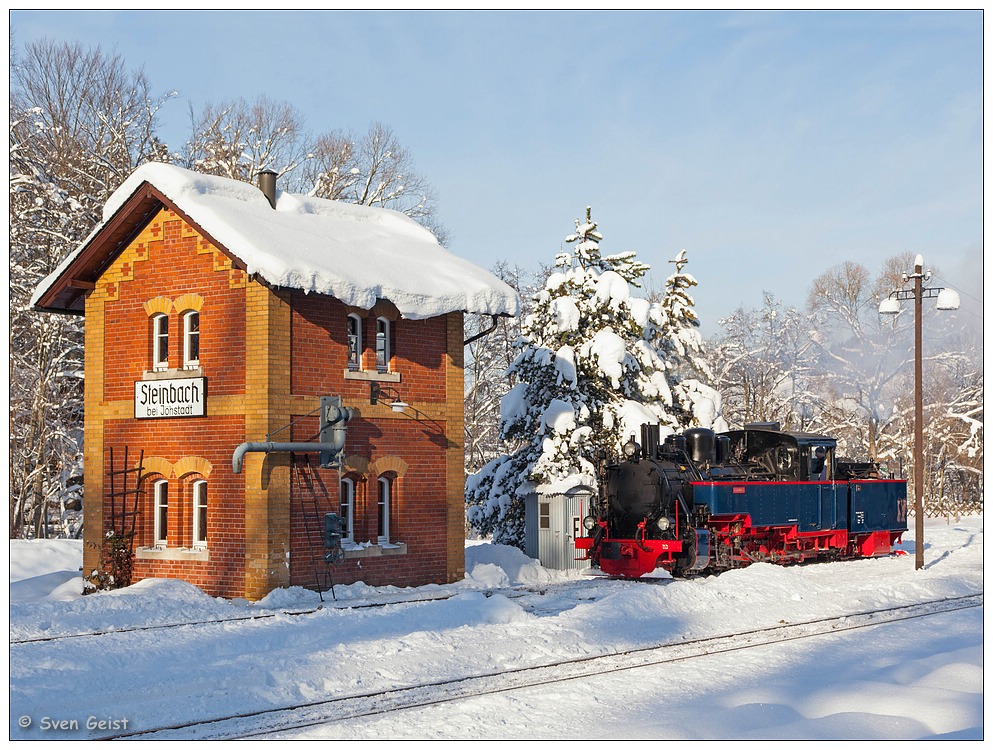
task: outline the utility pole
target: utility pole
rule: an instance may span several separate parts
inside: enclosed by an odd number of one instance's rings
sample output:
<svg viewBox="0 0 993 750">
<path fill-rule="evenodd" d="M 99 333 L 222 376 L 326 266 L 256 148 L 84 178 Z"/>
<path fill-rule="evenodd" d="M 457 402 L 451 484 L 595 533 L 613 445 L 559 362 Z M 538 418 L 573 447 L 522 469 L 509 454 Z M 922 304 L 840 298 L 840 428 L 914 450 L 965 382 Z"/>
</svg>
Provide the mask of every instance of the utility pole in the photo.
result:
<svg viewBox="0 0 993 750">
<path fill-rule="evenodd" d="M 954 290 L 939 288 L 925 288 L 923 284 L 931 278 L 931 272 L 923 272 L 923 255 L 917 255 L 913 274 L 902 274 L 903 283 L 914 279 L 914 290 L 899 290 L 893 292 L 879 304 L 879 314 L 898 314 L 900 310 L 899 300 L 914 299 L 915 324 L 914 362 L 915 382 L 914 390 L 915 418 L 914 441 L 914 494 L 915 530 L 915 571 L 924 568 L 924 522 L 923 499 L 924 471 L 923 444 L 923 368 L 922 345 L 922 317 L 923 299 L 936 297 L 938 310 L 953 310 L 959 308 L 959 296 Z"/>
<path fill-rule="evenodd" d="M 923 501 L 924 468 L 923 451 L 923 392 L 922 333 L 923 256 L 917 255 L 914 271 L 915 327 L 915 424 L 914 442 L 915 512 L 915 571 L 924 568 L 924 524 Z"/>
</svg>

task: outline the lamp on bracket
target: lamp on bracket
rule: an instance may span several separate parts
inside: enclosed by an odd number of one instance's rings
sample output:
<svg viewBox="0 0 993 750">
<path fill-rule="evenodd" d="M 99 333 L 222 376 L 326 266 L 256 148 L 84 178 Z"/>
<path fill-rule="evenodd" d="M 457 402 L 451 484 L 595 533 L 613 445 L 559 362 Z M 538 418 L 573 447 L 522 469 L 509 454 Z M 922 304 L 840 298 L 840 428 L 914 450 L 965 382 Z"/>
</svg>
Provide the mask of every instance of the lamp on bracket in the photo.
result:
<svg viewBox="0 0 993 750">
<path fill-rule="evenodd" d="M 913 273 L 902 273 L 903 283 L 913 280 L 914 288 L 893 291 L 879 304 L 879 314 L 892 315 L 900 313 L 900 300 L 913 300 L 915 313 L 914 373 L 914 462 L 915 566 L 917 570 L 924 568 L 924 521 L 923 496 L 924 475 L 923 436 L 923 368 L 922 345 L 922 314 L 923 300 L 935 298 L 939 310 L 957 310 L 960 303 L 959 295 L 954 290 L 942 288 L 928 288 L 923 285 L 932 278 L 932 272 L 924 270 L 923 256 L 917 254 Z"/>
<path fill-rule="evenodd" d="M 408 404 L 402 401 L 397 390 L 387 386 L 383 386 L 379 383 L 375 381 L 370 381 L 370 404 L 375 405 L 379 403 L 388 404 L 394 412 L 403 414 Z"/>
</svg>

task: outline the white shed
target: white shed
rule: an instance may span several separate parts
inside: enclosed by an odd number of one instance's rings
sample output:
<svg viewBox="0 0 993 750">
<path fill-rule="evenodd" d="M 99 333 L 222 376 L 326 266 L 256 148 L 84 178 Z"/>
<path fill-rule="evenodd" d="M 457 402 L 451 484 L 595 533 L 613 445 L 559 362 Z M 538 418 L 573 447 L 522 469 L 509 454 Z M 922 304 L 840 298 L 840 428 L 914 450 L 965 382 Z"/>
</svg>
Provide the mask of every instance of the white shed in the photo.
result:
<svg viewBox="0 0 993 750">
<path fill-rule="evenodd" d="M 562 570 L 583 570 L 590 567 L 589 561 L 575 559 L 583 554 L 576 550 L 574 539 L 588 535 L 582 524 L 583 517 L 589 514 L 590 501 L 595 491 L 585 486 L 577 486 L 562 494 L 544 494 L 532 493 L 525 498 L 525 553 L 532 558 L 537 558 L 544 568 Z"/>
</svg>

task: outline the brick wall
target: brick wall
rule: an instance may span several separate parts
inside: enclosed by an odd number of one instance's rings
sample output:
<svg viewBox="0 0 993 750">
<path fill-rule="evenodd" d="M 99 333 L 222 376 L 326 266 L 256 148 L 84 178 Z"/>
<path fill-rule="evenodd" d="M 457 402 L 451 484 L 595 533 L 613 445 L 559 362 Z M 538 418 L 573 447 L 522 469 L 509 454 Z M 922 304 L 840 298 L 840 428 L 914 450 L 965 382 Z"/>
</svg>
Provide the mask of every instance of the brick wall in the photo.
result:
<svg viewBox="0 0 993 750">
<path fill-rule="evenodd" d="M 348 426 L 345 455 L 357 459 L 343 474 L 354 480 L 356 493 L 355 542 L 377 542 L 377 481 L 382 471 L 395 480 L 389 542 L 406 544 L 406 554 L 352 557 L 331 570 L 336 583 L 363 581 L 371 585 L 419 585 L 460 579 L 464 572 L 462 421 L 461 315 L 455 314 L 420 320 L 403 320 L 393 306 L 383 301 L 369 312 L 352 308 L 329 296 L 291 293 L 291 381 L 293 398 L 314 397 L 339 394 L 356 415 Z M 311 586 L 325 570 L 319 527 L 324 513 L 340 508 L 339 472 L 317 469 L 317 455 L 297 457 L 291 473 L 291 532 L 290 579 L 292 584 Z M 387 404 L 370 404 L 370 386 L 376 377 L 376 320 L 382 316 L 391 322 L 390 376 L 379 383 L 390 390 L 387 402 L 398 396 L 409 405 L 405 414 L 394 413 Z M 358 315 L 362 322 L 362 372 L 347 376 L 347 315 Z M 304 418 L 302 409 L 293 432 L 293 440 L 311 440 L 318 431 L 317 417 Z M 458 524 L 451 523 L 452 508 L 458 506 Z M 393 459 L 403 463 L 402 475 L 397 476 Z M 453 361 L 450 350 L 458 350 L 458 362 Z M 448 539 L 453 527 L 457 530 L 455 540 Z M 457 467 L 448 456 L 458 454 Z M 450 552 L 457 545 L 459 555 Z M 455 465 L 457 477 L 450 476 Z"/>
<path fill-rule="evenodd" d="M 244 596 L 245 523 L 243 501 L 245 486 L 244 477 L 231 473 L 231 446 L 243 442 L 244 418 L 237 415 L 209 416 L 206 430 L 201 419 L 136 420 L 130 419 L 106 421 L 104 427 L 105 443 L 115 447 L 115 459 L 119 460 L 117 447 L 125 445 L 144 447 L 146 478 L 142 485 L 135 548 L 152 547 L 154 543 L 154 501 L 152 486 L 156 480 L 167 479 L 169 487 L 168 549 L 191 549 L 193 508 L 192 480 L 202 478 L 208 482 L 207 561 L 156 559 L 135 559 L 135 581 L 148 577 L 181 578 L 199 586 L 212 595 Z M 136 464 L 137 456 L 132 448 L 130 455 Z M 109 517 L 103 530 L 109 530 Z"/>
<path fill-rule="evenodd" d="M 86 304 L 85 487 L 84 572 L 98 568 L 100 540 L 111 524 L 108 448 L 114 447 L 116 469 L 123 469 L 123 448 L 128 447 L 130 465 L 135 465 L 142 450 L 145 457 L 145 478 L 138 508 L 136 550 L 154 545 L 152 482 L 164 478 L 169 484 L 169 546 L 158 558 L 137 556 L 133 580 L 149 577 L 181 577 L 214 595 L 243 596 L 245 572 L 244 478 L 233 474 L 231 464 L 232 448 L 245 440 L 245 274 L 171 211 L 162 209 L 103 273 Z M 169 367 L 177 371 L 162 374 L 174 379 L 194 374 L 208 378 L 207 417 L 199 418 L 134 419 L 134 384 L 152 370 L 151 317 L 159 312 L 169 315 Z M 207 560 L 173 559 L 192 547 L 192 502 L 191 479 L 200 477 L 208 481 Z M 193 308 L 200 313 L 200 371 L 182 373 L 182 315 Z"/>
<path fill-rule="evenodd" d="M 441 425 L 428 427 L 414 420 L 385 419 L 372 421 L 359 416 L 349 423 L 345 450 L 347 467 L 340 474 L 353 480 L 355 488 L 354 542 L 377 544 L 378 478 L 385 475 L 393 481 L 389 543 L 406 545 L 406 555 L 352 558 L 331 569 L 335 583 L 364 582 L 368 584 L 407 586 L 448 582 L 446 538 L 446 478 L 445 451 L 437 446 L 444 438 L 437 430 Z M 316 454 L 295 456 L 291 476 L 291 539 L 290 580 L 293 585 L 314 586 L 316 577 L 325 571 L 321 533 L 324 512 L 339 512 L 340 501 L 339 471 L 319 469 Z M 317 431 L 317 418 L 302 419 L 295 427 L 295 439 L 302 439 Z M 347 460 L 353 455 L 372 459 L 368 462 Z"/>
</svg>

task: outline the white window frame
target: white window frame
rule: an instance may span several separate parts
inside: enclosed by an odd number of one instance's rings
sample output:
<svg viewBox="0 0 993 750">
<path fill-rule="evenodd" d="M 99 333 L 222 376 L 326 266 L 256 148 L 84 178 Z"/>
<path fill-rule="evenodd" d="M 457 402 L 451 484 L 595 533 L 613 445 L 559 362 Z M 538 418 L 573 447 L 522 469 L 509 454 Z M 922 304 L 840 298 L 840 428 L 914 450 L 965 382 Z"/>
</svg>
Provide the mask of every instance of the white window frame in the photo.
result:
<svg viewBox="0 0 993 750">
<path fill-rule="evenodd" d="M 169 354 L 168 350 L 169 328 L 169 316 L 163 313 L 159 313 L 152 317 L 153 370 L 167 370 L 169 366 Z"/>
<path fill-rule="evenodd" d="M 183 314 L 183 339 L 184 367 L 187 369 L 194 369 L 199 367 L 200 337 L 200 311 L 192 310 Z M 193 336 L 197 340 L 196 352 L 196 357 L 191 357 L 192 343 Z M 191 330 L 191 322 L 196 315 L 197 326 L 196 331 Z"/>
<path fill-rule="evenodd" d="M 378 372 L 390 372 L 391 348 L 390 344 L 391 328 L 391 323 L 387 318 L 379 317 L 377 320 L 376 343 L 376 367 Z"/>
<path fill-rule="evenodd" d="M 153 510 L 154 528 L 153 535 L 154 546 L 165 548 L 168 544 L 168 494 L 169 484 L 166 479 L 156 480 L 153 486 Z"/>
<path fill-rule="evenodd" d="M 362 340 L 362 320 L 358 315 L 352 314 L 347 315 L 346 333 L 347 353 L 347 361 L 348 369 L 354 371 L 360 371 L 362 367 L 363 341 Z M 352 333 L 352 323 L 354 323 L 355 333 Z M 353 357 L 353 337 L 354 339 L 354 360 Z"/>
<path fill-rule="evenodd" d="M 207 480 L 199 479 L 192 483 L 192 547 L 202 549 L 207 547 L 207 511 L 208 505 Z M 202 516 L 201 520 L 201 510 L 203 511 Z"/>
<path fill-rule="evenodd" d="M 377 482 L 377 542 L 388 542 L 390 533 L 390 514 L 393 491 L 393 480 L 387 477 L 380 477 Z"/>
<path fill-rule="evenodd" d="M 354 542 L 354 519 L 355 497 L 355 481 L 350 478 L 346 477 L 341 479 L 340 486 L 340 492 L 339 515 L 346 520 L 342 541 L 350 542 Z"/>
</svg>

